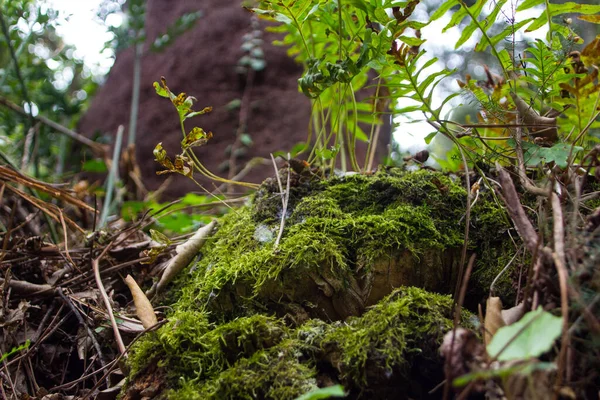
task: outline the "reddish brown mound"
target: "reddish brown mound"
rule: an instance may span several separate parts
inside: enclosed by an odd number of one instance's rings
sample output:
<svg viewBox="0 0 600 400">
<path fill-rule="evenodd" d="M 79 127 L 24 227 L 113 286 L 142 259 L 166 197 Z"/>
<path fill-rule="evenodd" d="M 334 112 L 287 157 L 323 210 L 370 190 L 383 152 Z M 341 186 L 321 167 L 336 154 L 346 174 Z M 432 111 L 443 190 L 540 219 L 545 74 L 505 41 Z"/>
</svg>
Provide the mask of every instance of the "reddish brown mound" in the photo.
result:
<svg viewBox="0 0 600 400">
<path fill-rule="evenodd" d="M 238 110 L 230 111 L 225 107 L 230 101 L 242 98 L 243 86 L 235 67 L 244 53 L 240 48 L 243 35 L 250 31 L 252 14 L 242 8 L 239 1 L 207 0 L 200 2 L 192 0 L 173 1 L 167 0 L 153 0 L 149 5 L 147 20 L 147 44 L 183 14 L 200 10 L 202 15 L 193 29 L 182 35 L 162 53 L 145 52 L 142 61 L 140 108 L 137 133 L 137 157 L 146 187 L 154 190 L 165 180 L 165 176 L 158 176 L 154 173 L 162 168 L 153 160 L 152 149 L 161 141 L 171 156 L 180 151 L 181 134 L 176 113 L 169 101 L 155 94 L 152 83 L 165 76 L 173 93 L 183 91 L 198 98 L 197 109 L 212 105 L 213 113 L 195 118 L 191 122 L 215 134 L 207 146 L 196 151 L 201 161 L 214 173 L 226 176 L 228 172 L 219 172 L 218 165 L 229 158 L 225 153 L 226 147 L 233 143 L 239 120 Z M 263 48 L 268 67 L 256 77 L 251 94 L 251 104 L 247 130 L 254 142 L 253 147 L 237 161 L 238 169 L 254 156 L 268 157 L 269 153 L 281 150 L 289 150 L 293 145 L 306 139 L 307 130 L 310 114 L 310 101 L 297 90 L 297 81 L 303 69 L 286 55 L 286 49 L 273 46 L 274 35 L 265 32 Z M 114 135 L 120 123 L 127 127 L 130 107 L 133 63 L 133 50 L 129 49 L 118 54 L 116 61 L 105 83 L 94 98 L 88 111 L 79 124 L 79 130 L 90 136 L 97 133 Z M 173 197 L 199 188 L 179 175 L 171 185 L 167 195 Z M 259 182 L 274 172 L 272 166 L 257 167 L 245 180 Z M 382 154 L 389 139 L 389 132 L 381 136 Z"/>
</svg>

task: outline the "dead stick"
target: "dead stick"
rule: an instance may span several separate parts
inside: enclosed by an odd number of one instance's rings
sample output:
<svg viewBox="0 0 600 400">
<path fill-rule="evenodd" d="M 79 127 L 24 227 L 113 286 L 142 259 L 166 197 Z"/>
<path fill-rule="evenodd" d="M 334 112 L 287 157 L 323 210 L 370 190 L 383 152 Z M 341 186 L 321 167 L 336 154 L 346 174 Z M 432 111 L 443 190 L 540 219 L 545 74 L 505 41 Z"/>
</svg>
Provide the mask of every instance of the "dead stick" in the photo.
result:
<svg viewBox="0 0 600 400">
<path fill-rule="evenodd" d="M 120 353 L 127 359 L 126 349 L 120 334 L 116 320 L 108 296 L 101 280 L 99 269 L 99 261 L 108 251 L 111 247 L 112 241 L 111 244 L 107 245 L 100 255 L 96 258 L 92 260 L 92 264 L 95 280 L 108 313 L 111 323 L 116 341 L 119 348 Z"/>
<path fill-rule="evenodd" d="M 526 245 L 529 251 L 533 254 L 535 253 L 538 243 L 536 231 L 524 211 L 513 183 L 507 171 L 498 164 L 495 165 L 498 171 L 504 197 L 504 201 L 509 215 L 513 221 L 519 235 Z"/>
<path fill-rule="evenodd" d="M 553 217 L 554 252 L 552 254 L 558 274 L 561 297 L 561 310 L 563 321 L 563 325 L 561 343 L 561 348 L 559 356 L 558 370 L 556 386 L 558 388 L 561 386 L 565 369 L 566 356 L 569 345 L 569 339 L 568 328 L 569 320 L 568 283 L 568 274 L 565 261 L 564 242 L 564 227 L 561 204 L 559 199 L 556 193 L 552 193 L 551 198 Z M 557 393 L 554 397 L 557 398 Z"/>
</svg>

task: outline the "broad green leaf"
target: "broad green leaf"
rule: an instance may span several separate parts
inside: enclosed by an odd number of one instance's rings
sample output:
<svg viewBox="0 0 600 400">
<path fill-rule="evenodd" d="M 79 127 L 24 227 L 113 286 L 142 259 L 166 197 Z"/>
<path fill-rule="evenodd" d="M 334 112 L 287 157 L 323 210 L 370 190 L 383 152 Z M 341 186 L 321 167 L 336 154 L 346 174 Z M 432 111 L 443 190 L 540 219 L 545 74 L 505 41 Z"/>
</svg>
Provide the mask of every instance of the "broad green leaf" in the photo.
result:
<svg viewBox="0 0 600 400">
<path fill-rule="evenodd" d="M 82 171 L 88 172 L 99 173 L 103 173 L 108 171 L 107 167 L 104 161 L 100 159 L 92 159 L 90 160 L 86 160 L 82 165 Z"/>
<path fill-rule="evenodd" d="M 522 145 L 524 152 L 524 157 L 525 161 L 528 166 L 536 166 L 547 163 L 553 162 L 558 166 L 562 168 L 567 167 L 571 150 L 571 145 L 567 143 L 559 143 L 549 148 L 547 147 L 542 147 L 532 143 L 527 142 L 523 142 Z M 584 148 L 577 146 L 573 146 L 573 156 Z M 508 144 L 514 147 L 515 143 L 512 139 L 508 140 Z"/>
<path fill-rule="evenodd" d="M 198 205 L 212 202 L 216 200 L 215 197 L 205 195 L 201 195 L 193 193 L 187 193 L 180 199 L 180 203 L 183 205 Z"/>
<path fill-rule="evenodd" d="M 419 46 L 425 42 L 427 40 L 423 39 L 419 39 L 414 37 L 403 36 L 399 36 L 397 39 L 410 46 Z"/>
<path fill-rule="evenodd" d="M 316 389 L 302 395 L 296 398 L 296 400 L 315 400 L 328 399 L 332 397 L 346 397 L 343 386 L 341 385 L 335 385 L 327 387 Z"/>
<path fill-rule="evenodd" d="M 435 131 L 430 133 L 424 138 L 424 140 L 426 144 L 430 144 L 431 142 L 435 137 L 438 133 L 439 132 Z"/>
<path fill-rule="evenodd" d="M 158 82 L 154 82 L 153 85 L 157 94 L 162 97 L 169 98 L 170 96 L 170 94 L 167 89 L 163 88 Z"/>
<path fill-rule="evenodd" d="M 153 240 L 158 243 L 163 244 L 170 245 L 171 241 L 167 236 L 160 232 L 156 230 L 150 228 L 149 232 L 152 239 Z"/>
<path fill-rule="evenodd" d="M 197 224 L 196 220 L 190 215 L 184 212 L 174 212 L 167 215 L 157 218 L 157 222 L 161 229 L 166 229 L 175 232 L 181 233 L 188 232 L 192 231 Z"/>
<path fill-rule="evenodd" d="M 140 213 L 146 210 L 153 208 L 152 205 L 142 201 L 127 201 L 122 204 L 121 210 L 121 217 L 126 221 L 130 221 L 137 217 Z"/>
<path fill-rule="evenodd" d="M 487 351 L 490 357 L 496 358 L 500 361 L 521 360 L 539 357 L 550 349 L 557 338 L 561 335 L 562 327 L 562 319 L 553 315 L 539 307 L 537 310 L 529 312 L 523 316 L 521 320 L 511 325 L 500 328 L 496 333 L 487 347 Z"/>
</svg>

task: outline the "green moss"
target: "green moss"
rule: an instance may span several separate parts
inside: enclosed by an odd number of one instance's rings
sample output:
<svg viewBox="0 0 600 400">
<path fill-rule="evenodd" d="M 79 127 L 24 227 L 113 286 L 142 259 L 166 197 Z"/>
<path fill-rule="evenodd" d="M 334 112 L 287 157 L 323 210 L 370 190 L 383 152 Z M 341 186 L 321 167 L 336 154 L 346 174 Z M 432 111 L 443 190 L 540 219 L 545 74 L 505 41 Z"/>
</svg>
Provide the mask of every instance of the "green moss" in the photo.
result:
<svg viewBox="0 0 600 400">
<path fill-rule="evenodd" d="M 375 393 L 385 387 L 382 382 L 393 382 L 394 386 L 404 387 L 407 395 L 420 393 L 414 372 L 410 367 L 418 364 L 420 373 L 427 372 L 427 379 L 436 380 L 441 374 L 443 363 L 437 353 L 444 333 L 452 327 L 453 302 L 449 296 L 435 294 L 416 288 L 402 288 L 395 291 L 362 316 L 350 319 L 344 323 L 329 323 L 316 319 L 310 320 L 294 330 L 289 330 L 272 318 L 260 315 L 239 319 L 204 332 L 193 341 L 173 332 L 176 321 L 157 335 L 165 347 L 182 346 L 164 355 L 160 365 L 168 367 L 172 380 L 179 384 L 167 396 L 172 399 L 292 399 L 317 387 L 316 377 L 322 368 L 339 371 L 332 378 L 344 384 L 347 389 L 363 391 L 379 398 Z M 192 328 L 182 321 L 185 333 L 192 334 Z"/>
<path fill-rule="evenodd" d="M 377 375 L 390 376 L 400 373 L 394 379 L 409 379 L 409 373 L 406 368 L 415 356 L 439 359 L 437 353 L 444 334 L 452 328 L 452 299 L 448 296 L 434 294 L 417 288 L 402 288 L 392 293 L 360 318 L 352 318 L 340 327 L 326 334 L 321 342 L 322 346 L 340 354 L 338 367 L 346 381 L 367 384 L 367 377 Z"/>
<path fill-rule="evenodd" d="M 168 397 L 174 399 L 264 399 L 279 400 L 294 399 L 304 393 L 317 388 L 315 377 L 317 372 L 310 363 L 302 362 L 301 344 L 295 340 L 286 340 L 275 348 L 261 351 L 256 353 L 251 357 L 242 359 L 230 368 L 225 370 L 213 379 L 199 385 L 187 380 L 180 389 Z"/>
<path fill-rule="evenodd" d="M 303 293 L 315 282 L 291 282 L 298 276 L 331 275 L 341 283 L 333 285 L 336 292 L 348 284 L 358 270 L 367 271 L 373 262 L 396 251 L 408 250 L 416 259 L 434 250 L 458 248 L 462 245 L 464 208 L 466 193 L 462 187 L 443 174 L 424 170 L 411 173 L 380 174 L 373 176 L 354 175 L 313 182 L 314 194 L 309 195 L 305 183 L 293 190 L 306 196 L 295 200 L 296 205 L 290 209 L 281 243 L 276 252 L 273 248 L 273 240 L 260 241 L 256 234 L 258 228 L 276 235 L 281 211 L 274 204 L 271 208 L 264 205 L 274 199 L 280 204 L 279 196 L 263 188 L 259 191 L 255 205 L 239 209 L 225 217 L 211 245 L 205 250 L 203 259 L 195 268 L 191 280 L 183 290 L 180 306 L 192 309 L 207 307 L 231 318 L 249 313 L 264 303 L 264 298 L 255 298 L 268 292 L 271 300 L 289 293 L 289 284 L 302 286 L 296 292 Z M 498 221 L 495 215 L 486 219 L 486 229 Z"/>
<path fill-rule="evenodd" d="M 221 372 L 240 358 L 251 357 L 255 352 L 272 347 L 288 336 L 287 329 L 280 321 L 272 317 L 258 314 L 248 317 L 240 318 L 218 326 L 209 322 L 205 312 L 179 311 L 173 314 L 167 324 L 146 340 L 142 341 L 134 348 L 132 360 L 132 375 L 140 371 L 152 359 L 161 367 L 165 366 L 171 379 L 182 377 L 193 380 L 205 379 Z"/>
</svg>

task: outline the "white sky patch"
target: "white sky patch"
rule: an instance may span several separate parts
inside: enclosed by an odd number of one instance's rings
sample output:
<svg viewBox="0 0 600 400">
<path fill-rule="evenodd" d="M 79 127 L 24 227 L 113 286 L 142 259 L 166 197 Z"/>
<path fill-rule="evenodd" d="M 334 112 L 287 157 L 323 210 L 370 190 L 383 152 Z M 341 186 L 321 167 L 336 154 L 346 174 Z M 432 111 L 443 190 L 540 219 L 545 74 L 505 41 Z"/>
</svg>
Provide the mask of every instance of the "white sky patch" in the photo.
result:
<svg viewBox="0 0 600 400">
<path fill-rule="evenodd" d="M 76 49 L 74 56 L 82 60 L 90 68 L 93 75 L 100 76 L 107 74 L 114 62 L 112 50 L 103 50 L 105 43 L 114 37 L 95 15 L 100 3 L 100 0 L 47 0 L 46 4 L 59 12 L 59 22 L 56 29 L 66 43 L 73 45 Z M 116 14 L 107 18 L 107 23 L 113 26 L 119 26 L 123 20 Z"/>
</svg>

